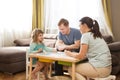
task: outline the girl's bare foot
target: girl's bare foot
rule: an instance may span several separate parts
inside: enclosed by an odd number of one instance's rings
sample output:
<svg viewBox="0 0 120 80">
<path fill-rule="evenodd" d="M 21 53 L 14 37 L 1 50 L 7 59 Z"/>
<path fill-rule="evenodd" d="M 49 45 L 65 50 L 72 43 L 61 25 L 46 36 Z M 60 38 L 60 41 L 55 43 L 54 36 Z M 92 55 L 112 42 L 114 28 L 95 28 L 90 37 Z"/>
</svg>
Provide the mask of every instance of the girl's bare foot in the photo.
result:
<svg viewBox="0 0 120 80">
<path fill-rule="evenodd" d="M 49 75 L 43 75 L 45 76 L 45 80 L 52 80 L 47 76 Z"/>
<path fill-rule="evenodd" d="M 45 78 L 45 80 L 52 80 L 49 78 Z"/>
<path fill-rule="evenodd" d="M 32 74 L 32 79 L 37 79 L 37 75 L 33 73 Z"/>
</svg>

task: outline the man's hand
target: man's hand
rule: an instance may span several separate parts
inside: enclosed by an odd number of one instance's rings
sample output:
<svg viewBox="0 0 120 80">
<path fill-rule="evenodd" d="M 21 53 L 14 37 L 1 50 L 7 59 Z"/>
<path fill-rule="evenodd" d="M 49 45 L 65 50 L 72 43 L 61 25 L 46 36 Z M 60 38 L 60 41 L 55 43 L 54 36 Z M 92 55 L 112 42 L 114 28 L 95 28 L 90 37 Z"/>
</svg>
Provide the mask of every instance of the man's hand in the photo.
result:
<svg viewBox="0 0 120 80">
<path fill-rule="evenodd" d="M 60 45 L 62 46 L 58 46 L 57 49 L 60 51 L 66 50 L 65 49 L 66 46 L 64 45 Z"/>
</svg>

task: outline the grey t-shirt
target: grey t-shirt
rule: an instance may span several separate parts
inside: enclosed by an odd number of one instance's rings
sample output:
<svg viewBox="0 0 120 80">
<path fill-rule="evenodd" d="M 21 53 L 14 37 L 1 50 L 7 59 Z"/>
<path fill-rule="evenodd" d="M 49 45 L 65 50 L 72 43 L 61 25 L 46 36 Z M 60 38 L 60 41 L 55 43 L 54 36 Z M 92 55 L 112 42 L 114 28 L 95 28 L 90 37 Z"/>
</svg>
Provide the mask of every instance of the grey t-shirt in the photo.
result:
<svg viewBox="0 0 120 80">
<path fill-rule="evenodd" d="M 81 39 L 81 34 L 79 30 L 74 28 L 70 28 L 70 33 L 67 35 L 63 35 L 60 31 L 59 34 L 59 39 L 63 41 L 66 45 L 70 45 L 74 44 L 74 42 Z M 79 52 L 79 49 L 75 50 L 73 51 Z"/>
<path fill-rule="evenodd" d="M 105 41 L 103 40 L 105 39 L 98 38 L 94 39 L 93 34 L 94 33 L 88 32 L 86 33 L 84 33 L 81 38 L 81 44 L 87 44 L 88 46 L 88 51 L 86 55 L 90 63 L 95 67 L 106 67 L 111 65 L 112 64 L 111 61 L 111 55 L 108 47 Z"/>
</svg>

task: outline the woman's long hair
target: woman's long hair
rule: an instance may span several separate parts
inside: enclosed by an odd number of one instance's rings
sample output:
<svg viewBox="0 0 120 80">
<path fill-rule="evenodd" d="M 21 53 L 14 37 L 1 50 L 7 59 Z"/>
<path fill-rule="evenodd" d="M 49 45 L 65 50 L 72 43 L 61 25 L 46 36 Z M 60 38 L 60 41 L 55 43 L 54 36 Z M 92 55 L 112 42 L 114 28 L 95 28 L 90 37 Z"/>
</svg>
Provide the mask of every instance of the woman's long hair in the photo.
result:
<svg viewBox="0 0 120 80">
<path fill-rule="evenodd" d="M 99 29 L 99 25 L 97 21 L 92 19 L 89 17 L 84 17 L 80 20 L 81 24 L 86 24 L 91 30 L 89 31 L 93 33 L 93 37 L 96 38 L 102 38 L 102 35 Z"/>
</svg>

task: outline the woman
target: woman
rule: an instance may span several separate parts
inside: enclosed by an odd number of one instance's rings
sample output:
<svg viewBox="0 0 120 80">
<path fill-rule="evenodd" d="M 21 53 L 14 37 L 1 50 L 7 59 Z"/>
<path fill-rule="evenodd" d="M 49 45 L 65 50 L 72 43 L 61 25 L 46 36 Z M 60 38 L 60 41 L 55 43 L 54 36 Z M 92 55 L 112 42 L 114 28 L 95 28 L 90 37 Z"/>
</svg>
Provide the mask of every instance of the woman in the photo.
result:
<svg viewBox="0 0 120 80">
<path fill-rule="evenodd" d="M 74 53 L 69 51 L 65 51 L 66 55 L 80 59 L 83 59 L 87 57 L 88 58 L 88 62 L 82 63 L 78 63 L 76 66 L 76 79 L 79 80 L 86 80 L 86 77 L 92 78 L 101 77 L 108 77 L 106 76 L 110 75 L 111 71 L 111 56 L 110 52 L 106 43 L 102 37 L 102 36 L 99 30 L 99 26 L 96 20 L 94 20 L 89 17 L 84 17 L 79 21 L 81 22 L 80 27 L 80 32 L 82 33 L 80 52 L 78 54 L 74 54 Z M 70 67 L 69 72 L 71 75 L 71 69 Z"/>
</svg>

